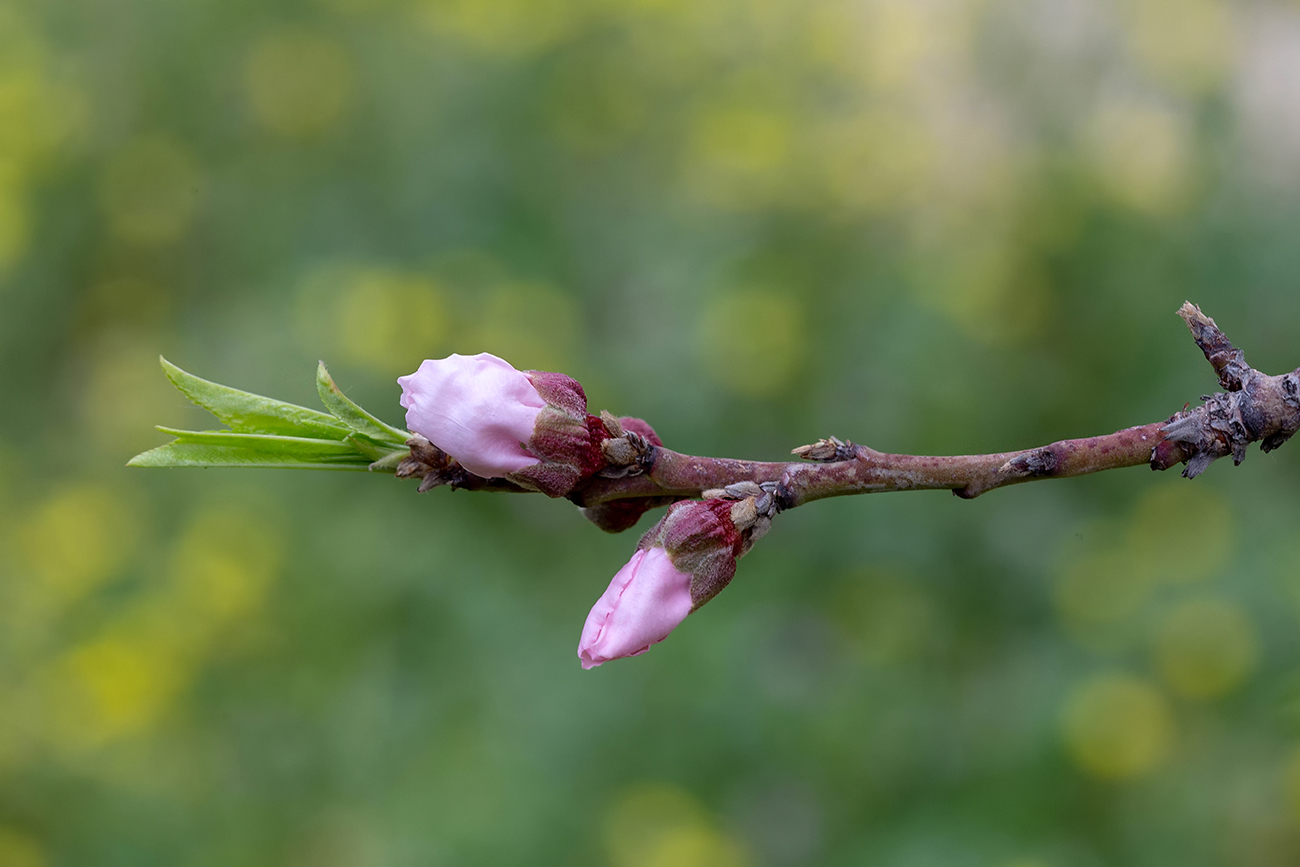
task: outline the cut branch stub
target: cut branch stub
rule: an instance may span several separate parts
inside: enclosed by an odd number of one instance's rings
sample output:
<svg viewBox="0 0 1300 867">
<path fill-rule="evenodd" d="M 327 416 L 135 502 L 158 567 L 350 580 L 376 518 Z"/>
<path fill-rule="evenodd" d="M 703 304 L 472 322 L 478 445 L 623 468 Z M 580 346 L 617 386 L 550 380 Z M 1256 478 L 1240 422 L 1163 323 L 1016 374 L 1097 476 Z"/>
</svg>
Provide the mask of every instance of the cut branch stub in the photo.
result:
<svg viewBox="0 0 1300 867">
<path fill-rule="evenodd" d="M 1268 452 L 1285 443 L 1300 427 L 1300 369 L 1284 375 L 1270 376 L 1252 369 L 1241 390 L 1204 396 L 1204 404 L 1188 412 L 1179 413 L 1162 428 L 1165 439 L 1182 445 L 1187 454 L 1184 476 L 1193 478 L 1203 472 L 1214 460 L 1231 454 L 1236 465 L 1243 462 L 1248 444 L 1259 441 L 1262 451 Z M 1153 467 L 1158 455 L 1153 453 Z"/>
<path fill-rule="evenodd" d="M 1300 427 L 1300 369 L 1287 374 L 1270 376 L 1252 368 L 1245 362 L 1244 353 L 1233 346 L 1214 321 L 1189 302 L 1185 302 L 1179 312 L 1227 392 L 1202 396 L 1203 405 L 1192 410 L 1177 413 L 1161 428 L 1165 442 L 1181 444 L 1187 465 L 1182 474 L 1191 479 L 1200 474 L 1215 460 L 1231 454 L 1235 464 L 1241 464 L 1250 443 L 1260 441 L 1262 451 L 1268 452 L 1285 443 Z M 1152 454 L 1152 468 L 1163 469 L 1170 465 L 1170 450 L 1157 447 Z"/>
<path fill-rule="evenodd" d="M 1188 326 L 1196 342 L 1214 368 L 1222 387 L 1231 393 L 1243 389 L 1253 371 L 1244 359 L 1244 353 L 1233 345 L 1218 327 L 1214 320 L 1203 313 L 1197 306 L 1185 301 L 1178 313 Z"/>
</svg>

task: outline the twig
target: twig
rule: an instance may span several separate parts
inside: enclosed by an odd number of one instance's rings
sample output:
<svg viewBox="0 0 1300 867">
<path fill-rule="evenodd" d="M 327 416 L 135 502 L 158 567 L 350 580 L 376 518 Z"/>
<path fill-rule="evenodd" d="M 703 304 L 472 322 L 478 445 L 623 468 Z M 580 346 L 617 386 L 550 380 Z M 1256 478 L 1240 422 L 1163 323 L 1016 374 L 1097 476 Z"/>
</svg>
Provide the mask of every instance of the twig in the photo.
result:
<svg viewBox="0 0 1300 867">
<path fill-rule="evenodd" d="M 1063 478 L 1143 464 L 1162 471 L 1184 462 L 1183 476 L 1193 479 L 1218 458 L 1230 455 L 1239 465 L 1250 442 L 1267 452 L 1283 444 L 1300 429 L 1300 369 L 1273 377 L 1251 367 L 1214 321 L 1188 302 L 1178 311 L 1226 391 L 1202 397 L 1202 406 L 1174 413 L 1168 419 L 1093 437 L 1064 440 L 1034 449 L 983 455 L 925 456 L 890 454 L 832 437 L 792 450 L 798 461 L 765 462 L 686 455 L 663 447 L 648 424 L 637 419 L 585 416 L 593 463 L 562 488 L 596 525 L 613 533 L 632 527 L 647 509 L 681 500 L 723 495 L 734 485 L 757 482 L 765 496 L 764 514 L 828 497 L 888 491 L 946 489 L 967 500 L 999 487 L 1047 478 Z M 228 430 L 195 432 L 159 428 L 177 439 L 132 458 L 132 467 L 241 466 L 387 471 L 401 478 L 419 478 L 421 493 L 434 487 L 501 492 L 545 491 L 526 480 L 484 477 L 473 474 L 426 438 L 385 424 L 347 398 L 320 364 L 316 388 L 328 412 L 324 413 L 217 384 L 189 374 L 162 359 L 163 370 L 180 391 L 228 425 Z M 585 398 L 576 382 L 560 374 L 534 374 L 571 383 L 585 413 Z"/>
<path fill-rule="evenodd" d="M 1273 377 L 1247 366 L 1242 351 L 1234 347 L 1215 323 L 1195 306 L 1186 302 L 1179 312 L 1228 392 L 1202 397 L 1203 406 L 1176 413 L 1167 420 L 1125 429 L 1108 435 L 1061 441 L 1035 449 L 984 455 L 928 456 L 888 454 L 831 437 L 793 451 L 809 461 L 761 462 L 692 456 L 657 447 L 644 474 L 617 479 L 594 478 L 569 498 L 583 507 L 629 498 L 652 497 L 695 498 L 709 490 L 744 481 L 777 483 L 777 505 L 784 509 L 827 497 L 901 490 L 949 489 L 967 499 L 1006 485 L 1051 478 L 1063 478 L 1146 464 L 1159 471 L 1186 461 L 1185 477 L 1194 478 L 1215 459 L 1231 454 L 1239 464 L 1249 443 L 1259 441 L 1266 452 L 1278 447 L 1300 428 L 1300 370 Z"/>
</svg>

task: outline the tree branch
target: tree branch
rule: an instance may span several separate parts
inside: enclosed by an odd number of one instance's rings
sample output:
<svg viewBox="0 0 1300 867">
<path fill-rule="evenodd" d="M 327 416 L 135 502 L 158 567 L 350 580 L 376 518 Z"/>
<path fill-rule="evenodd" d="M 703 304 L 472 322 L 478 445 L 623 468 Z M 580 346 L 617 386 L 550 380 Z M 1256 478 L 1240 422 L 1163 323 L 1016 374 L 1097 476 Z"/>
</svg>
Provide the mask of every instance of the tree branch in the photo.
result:
<svg viewBox="0 0 1300 867">
<path fill-rule="evenodd" d="M 993 454 L 953 456 L 920 456 L 883 453 L 833 437 L 793 450 L 807 461 L 765 462 L 691 456 L 656 447 L 643 474 L 616 479 L 595 477 L 569 498 L 584 507 L 630 498 L 651 497 L 696 498 L 708 491 L 744 481 L 777 483 L 776 504 L 784 509 L 827 497 L 888 491 L 946 489 L 967 500 L 1002 486 L 1043 479 L 1069 477 L 1146 464 L 1159 471 L 1186 462 L 1185 476 L 1192 479 L 1217 458 L 1231 454 L 1239 464 L 1249 443 L 1259 441 L 1266 452 L 1278 447 L 1300 428 L 1300 370 L 1273 377 L 1251 368 L 1211 318 L 1188 302 L 1179 311 L 1227 392 L 1201 397 L 1205 404 L 1190 411 L 1180 411 L 1164 421 L 1128 428 L 1108 435 L 1060 441 L 1039 448 Z"/>
<path fill-rule="evenodd" d="M 646 509 L 684 499 L 723 495 L 723 489 L 743 482 L 759 484 L 776 511 L 827 497 L 888 491 L 946 489 L 968 499 L 1002 486 L 1050 478 L 1063 478 L 1143 464 L 1161 471 L 1185 462 L 1184 476 L 1194 478 L 1218 458 L 1230 455 L 1240 464 L 1250 443 L 1257 442 L 1266 453 L 1286 442 L 1300 427 L 1300 369 L 1274 377 L 1253 369 L 1214 321 L 1188 302 L 1178 311 L 1226 391 L 1202 397 L 1203 405 L 1175 413 L 1167 419 L 1099 436 L 1058 441 L 1038 448 L 984 455 L 922 456 L 884 453 L 832 437 L 792 450 L 802 461 L 764 462 L 685 455 L 660 446 L 651 428 L 640 420 L 587 416 L 587 431 L 597 460 L 566 494 L 599 526 L 614 533 L 633 526 Z M 296 406 L 200 379 L 162 360 L 167 375 L 182 393 L 229 425 L 229 430 L 198 432 L 161 428 L 176 440 L 132 458 L 132 466 L 258 466 L 389 471 L 401 478 L 419 478 L 421 493 L 434 487 L 501 492 L 536 491 L 528 482 L 476 476 L 427 439 L 385 424 L 346 398 L 321 364 L 317 374 L 318 392 L 329 413 Z"/>
</svg>

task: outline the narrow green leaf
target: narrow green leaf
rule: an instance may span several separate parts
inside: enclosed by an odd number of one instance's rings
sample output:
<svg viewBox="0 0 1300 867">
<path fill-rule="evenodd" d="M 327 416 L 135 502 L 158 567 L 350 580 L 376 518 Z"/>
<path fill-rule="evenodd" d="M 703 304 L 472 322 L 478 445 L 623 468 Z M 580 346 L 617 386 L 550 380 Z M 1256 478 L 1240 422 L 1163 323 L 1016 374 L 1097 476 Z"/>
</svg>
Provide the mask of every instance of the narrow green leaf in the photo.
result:
<svg viewBox="0 0 1300 867">
<path fill-rule="evenodd" d="M 247 433 L 231 431 L 187 431 L 158 426 L 156 430 L 175 436 L 178 442 L 213 445 L 227 447 L 238 447 L 270 454 L 279 454 L 321 456 L 340 456 L 363 457 L 352 444 L 344 440 Z"/>
<path fill-rule="evenodd" d="M 354 431 L 379 445 L 405 448 L 405 443 L 410 437 L 409 433 L 385 423 L 359 406 L 344 395 L 333 380 L 322 361 L 318 366 L 316 382 L 320 398 L 328 410 L 337 418 Z"/>
<path fill-rule="evenodd" d="M 338 470 L 367 470 L 370 462 L 360 454 L 315 456 L 305 453 L 279 453 L 242 446 L 177 440 L 136 456 L 128 462 L 128 466 L 141 467 L 248 467 Z"/>
<path fill-rule="evenodd" d="M 205 380 L 190 374 L 160 357 L 160 362 L 167 377 L 188 399 L 207 410 L 237 432 L 296 436 L 340 440 L 350 433 L 351 429 L 326 413 L 242 391 Z"/>
<path fill-rule="evenodd" d="M 379 443 L 359 434 L 350 434 L 345 441 L 349 444 L 359 453 L 364 455 L 373 461 L 384 461 L 393 455 L 398 456 L 398 461 L 402 457 L 410 455 L 410 448 L 404 445 L 396 446 L 389 443 Z"/>
</svg>

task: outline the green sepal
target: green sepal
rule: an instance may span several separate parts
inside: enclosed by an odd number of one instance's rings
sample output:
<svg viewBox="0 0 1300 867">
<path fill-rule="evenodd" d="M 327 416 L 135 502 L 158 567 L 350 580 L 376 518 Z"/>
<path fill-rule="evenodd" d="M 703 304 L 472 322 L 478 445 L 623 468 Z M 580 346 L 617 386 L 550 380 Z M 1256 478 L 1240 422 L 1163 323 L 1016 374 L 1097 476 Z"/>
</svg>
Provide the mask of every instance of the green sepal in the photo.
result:
<svg viewBox="0 0 1300 867">
<path fill-rule="evenodd" d="M 379 471 L 396 472 L 402 460 L 410 455 L 409 449 L 402 450 L 394 450 L 374 461 L 368 468 L 373 471 Z"/>
<path fill-rule="evenodd" d="M 341 440 L 351 432 L 351 428 L 329 414 L 239 390 L 202 379 L 179 368 L 160 356 L 160 362 L 165 373 L 174 386 L 195 404 L 207 410 L 236 432 Z"/>
</svg>

